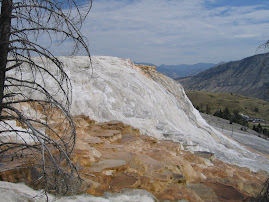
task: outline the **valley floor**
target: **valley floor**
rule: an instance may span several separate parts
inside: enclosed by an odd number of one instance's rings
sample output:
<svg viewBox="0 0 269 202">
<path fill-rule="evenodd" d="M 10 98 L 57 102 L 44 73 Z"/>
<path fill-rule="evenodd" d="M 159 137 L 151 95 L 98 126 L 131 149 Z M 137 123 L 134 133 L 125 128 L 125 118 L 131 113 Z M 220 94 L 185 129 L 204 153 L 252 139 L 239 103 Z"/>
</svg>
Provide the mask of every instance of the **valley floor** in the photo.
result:
<svg viewBox="0 0 269 202">
<path fill-rule="evenodd" d="M 232 138 L 242 144 L 250 148 L 265 154 L 269 155 L 269 141 L 268 139 L 264 139 L 258 136 L 259 134 L 251 129 L 247 129 L 247 131 L 245 131 L 241 130 L 242 126 L 236 123 L 230 124 L 229 121 L 221 118 L 206 114 L 200 113 L 203 117 L 208 123 L 210 125 L 222 133 Z"/>
</svg>

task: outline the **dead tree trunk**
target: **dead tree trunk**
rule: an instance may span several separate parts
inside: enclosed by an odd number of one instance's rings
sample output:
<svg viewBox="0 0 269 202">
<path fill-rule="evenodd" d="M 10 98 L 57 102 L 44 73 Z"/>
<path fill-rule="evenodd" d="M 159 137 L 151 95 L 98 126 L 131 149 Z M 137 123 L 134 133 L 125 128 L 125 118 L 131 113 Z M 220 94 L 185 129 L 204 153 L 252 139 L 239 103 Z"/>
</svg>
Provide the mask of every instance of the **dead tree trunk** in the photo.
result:
<svg viewBox="0 0 269 202">
<path fill-rule="evenodd" d="M 1 116 L 3 106 L 4 90 L 5 77 L 7 61 L 7 57 L 9 49 L 9 41 L 11 25 L 12 4 L 12 0 L 2 0 L 1 14 L 0 17 L 0 114 Z"/>
<path fill-rule="evenodd" d="M 0 157 L 5 157 L 5 162 L 18 159 L 26 167 L 37 169 L 37 180 L 35 184 L 48 191 L 60 194 L 67 194 L 78 191 L 81 181 L 78 171 L 71 161 L 70 156 L 75 144 L 76 134 L 75 126 L 70 113 L 72 87 L 71 82 L 64 68 L 64 63 L 54 56 L 48 48 L 52 45 L 61 45 L 64 41 L 73 42 L 74 46 L 71 50 L 71 54 L 75 54 L 83 48 L 90 57 L 86 41 L 80 31 L 82 24 L 90 10 L 92 5 L 92 0 L 19 0 L 0 0 L 1 11 L 0 16 Z M 44 48 L 39 40 L 40 35 L 48 39 Z M 49 81 L 49 85 L 45 84 Z"/>
</svg>

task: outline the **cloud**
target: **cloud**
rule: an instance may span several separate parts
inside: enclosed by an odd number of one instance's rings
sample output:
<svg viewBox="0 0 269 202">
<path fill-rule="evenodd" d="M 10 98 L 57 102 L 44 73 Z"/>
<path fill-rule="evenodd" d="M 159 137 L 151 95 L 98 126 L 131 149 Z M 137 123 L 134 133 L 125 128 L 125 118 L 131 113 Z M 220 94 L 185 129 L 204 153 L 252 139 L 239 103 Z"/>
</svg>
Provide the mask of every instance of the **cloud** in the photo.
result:
<svg viewBox="0 0 269 202">
<path fill-rule="evenodd" d="M 242 34 L 240 35 L 236 35 L 233 37 L 238 38 L 255 38 L 258 36 L 254 34 Z"/>
<path fill-rule="evenodd" d="M 91 52 L 96 55 L 108 55 L 129 58 L 136 61 L 142 62 L 149 62 L 157 64 L 172 64 L 206 62 L 215 62 L 239 59 L 254 54 L 257 47 L 262 43 L 268 39 L 269 13 L 265 8 L 260 5 L 233 6 L 225 5 L 219 7 L 209 8 L 207 5 L 215 1 L 209 0 L 113 0 L 97 0 L 93 2 L 93 7 L 83 27 L 83 34 L 89 39 Z M 188 54 L 194 51 L 194 55 Z"/>
</svg>

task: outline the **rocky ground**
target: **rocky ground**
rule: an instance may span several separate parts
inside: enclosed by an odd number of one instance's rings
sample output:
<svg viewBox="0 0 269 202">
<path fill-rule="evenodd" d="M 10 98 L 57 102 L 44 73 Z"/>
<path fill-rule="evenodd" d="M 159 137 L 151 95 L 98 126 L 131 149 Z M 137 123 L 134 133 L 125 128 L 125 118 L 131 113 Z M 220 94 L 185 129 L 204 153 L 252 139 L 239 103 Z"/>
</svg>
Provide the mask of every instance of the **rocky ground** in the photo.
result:
<svg viewBox="0 0 269 202">
<path fill-rule="evenodd" d="M 77 127 L 77 141 L 72 158 L 73 162 L 77 165 L 84 182 L 81 191 L 96 196 L 102 196 L 106 192 L 120 193 L 127 189 L 142 189 L 151 193 L 160 201 L 176 201 L 180 200 L 195 201 L 249 201 L 258 195 L 263 186 L 263 184 L 269 176 L 267 172 L 259 171 L 258 173 L 252 172 L 247 168 L 241 168 L 237 166 L 226 164 L 215 158 L 213 153 L 205 152 L 196 152 L 192 153 L 183 149 L 183 145 L 169 140 L 161 140 L 140 134 L 139 130 L 117 121 L 101 123 L 97 123 L 86 116 L 76 116 L 75 120 Z M 0 174 L 2 180 L 13 182 L 18 182 L 25 176 L 24 182 L 31 184 L 31 172 L 28 170 L 17 170 L 11 169 Z M 13 166 L 18 166 L 19 161 Z"/>
<path fill-rule="evenodd" d="M 214 158 L 214 154 L 205 152 L 197 152 L 193 153 L 184 150 L 181 144 L 172 141 L 160 140 L 140 134 L 138 130 L 132 127 L 119 122 L 96 123 L 87 117 L 80 116 L 76 118 L 79 137 L 74 153 L 73 160 L 80 165 L 80 171 L 85 180 L 84 187 L 87 193 L 95 195 L 103 195 L 104 192 L 120 192 L 125 189 L 143 189 L 148 191 L 161 201 L 168 200 L 173 201 L 183 199 L 190 201 L 241 201 L 246 200 L 258 195 L 269 173 L 261 172 L 255 173 L 246 168 L 242 168 L 224 163 Z"/>
</svg>

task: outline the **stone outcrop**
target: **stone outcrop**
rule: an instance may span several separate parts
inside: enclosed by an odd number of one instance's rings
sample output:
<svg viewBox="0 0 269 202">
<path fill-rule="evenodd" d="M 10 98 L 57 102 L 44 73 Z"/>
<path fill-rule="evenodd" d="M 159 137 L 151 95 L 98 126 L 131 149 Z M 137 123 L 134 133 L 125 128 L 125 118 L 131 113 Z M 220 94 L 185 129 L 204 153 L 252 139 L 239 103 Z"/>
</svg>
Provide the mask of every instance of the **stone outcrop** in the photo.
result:
<svg viewBox="0 0 269 202">
<path fill-rule="evenodd" d="M 252 172 L 247 168 L 241 168 L 237 166 L 226 164 L 215 158 L 213 153 L 207 152 L 190 152 L 185 150 L 181 144 L 170 140 L 159 140 L 153 137 L 143 135 L 136 129 L 130 126 L 117 121 L 98 123 L 85 116 L 76 116 L 75 121 L 77 128 L 77 139 L 72 159 L 78 169 L 83 181 L 83 185 L 81 191 L 96 196 L 102 196 L 106 192 L 121 192 L 126 189 L 142 189 L 152 193 L 155 197 L 161 201 L 167 200 L 171 201 L 175 201 L 183 199 L 190 201 L 238 201 L 249 200 L 258 195 L 266 179 L 269 175 L 265 172 Z M 12 162 L 6 162 L 2 159 L 0 167 L 0 179 L 12 182 L 22 182 L 35 187 L 35 170 L 26 168 L 26 162 L 15 160 Z"/>
<path fill-rule="evenodd" d="M 137 129 L 116 121 L 112 122 L 98 123 L 92 121 L 87 117 L 79 116 L 76 118 L 79 134 L 79 138 L 73 155 L 73 159 L 79 166 L 81 174 L 84 180 L 84 190 L 88 193 L 93 195 L 100 196 L 107 192 L 120 192 L 125 189 L 143 189 L 148 191 L 162 201 L 167 200 L 174 201 L 182 199 L 186 199 L 189 201 L 240 201 L 251 198 L 258 195 L 268 174 L 251 172 L 248 168 L 242 168 L 232 165 L 223 163 L 215 158 L 213 153 L 207 152 L 191 152 L 183 150 L 181 144 L 168 140 L 161 140 L 140 134 Z M 95 144 L 87 143 L 83 140 L 96 135 L 96 130 L 101 134 L 113 134 L 118 137 L 115 141 L 113 138 L 109 139 L 105 136 L 97 136 L 104 142 Z"/>
<path fill-rule="evenodd" d="M 156 66 L 150 65 L 135 65 L 138 67 L 145 70 L 156 70 Z"/>
</svg>

